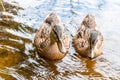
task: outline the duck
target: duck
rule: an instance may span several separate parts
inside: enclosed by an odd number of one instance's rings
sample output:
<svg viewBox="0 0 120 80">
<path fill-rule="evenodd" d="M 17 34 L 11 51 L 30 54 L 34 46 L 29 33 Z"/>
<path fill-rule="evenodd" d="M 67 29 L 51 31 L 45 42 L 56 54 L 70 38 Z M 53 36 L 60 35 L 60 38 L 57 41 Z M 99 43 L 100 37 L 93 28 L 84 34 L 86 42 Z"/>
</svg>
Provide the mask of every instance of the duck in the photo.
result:
<svg viewBox="0 0 120 80">
<path fill-rule="evenodd" d="M 78 30 L 76 35 L 74 36 L 72 40 L 73 46 L 76 52 L 82 56 L 83 57 L 90 58 L 88 59 L 93 59 L 101 55 L 102 53 L 103 55 L 103 36 L 101 32 L 100 32 L 96 26 L 96 24 L 95 17 L 91 14 L 87 14 L 89 15 L 86 15 L 81 24 Z"/>
<path fill-rule="evenodd" d="M 70 44 L 69 41 L 69 39 L 66 33 L 65 34 L 65 30 L 60 18 L 56 13 L 50 13 L 44 20 L 41 24 L 39 29 L 35 35 L 34 42 L 36 48 L 38 53 L 39 53 L 40 57 L 41 57 L 51 60 L 59 60 L 65 57 L 66 54 L 68 53 Z"/>
</svg>

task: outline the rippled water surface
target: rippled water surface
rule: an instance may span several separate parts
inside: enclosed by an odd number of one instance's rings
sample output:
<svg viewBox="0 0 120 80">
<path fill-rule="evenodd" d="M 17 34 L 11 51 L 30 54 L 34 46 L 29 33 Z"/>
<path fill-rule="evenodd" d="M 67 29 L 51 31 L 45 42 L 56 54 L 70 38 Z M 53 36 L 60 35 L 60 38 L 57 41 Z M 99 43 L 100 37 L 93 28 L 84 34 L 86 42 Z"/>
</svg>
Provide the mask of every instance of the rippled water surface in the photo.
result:
<svg viewBox="0 0 120 80">
<path fill-rule="evenodd" d="M 3 0 L 3 3 L 5 7 L 6 11 L 5 13 L 0 2 L 0 80 L 120 80 L 120 26 L 120 1 L 118 0 Z M 36 32 L 39 28 L 39 26 L 43 20 L 47 15 L 51 13 L 51 12 L 55 12 L 59 15 L 60 15 L 62 21 L 65 27 L 66 31 L 69 36 L 70 40 L 72 39 L 72 36 L 74 36 L 84 17 L 89 13 L 94 15 L 96 19 L 97 26 L 100 30 L 104 36 L 104 50 L 103 55 L 102 55 L 97 58 L 93 60 L 88 60 L 90 59 L 83 58 L 77 53 L 75 51 L 71 43 L 71 47 L 68 54 L 61 60 L 57 61 L 52 61 L 46 60 L 40 57 L 37 53 L 33 44 L 34 40 L 34 36 Z M 7 15 L 8 19 L 5 19 Z"/>
</svg>

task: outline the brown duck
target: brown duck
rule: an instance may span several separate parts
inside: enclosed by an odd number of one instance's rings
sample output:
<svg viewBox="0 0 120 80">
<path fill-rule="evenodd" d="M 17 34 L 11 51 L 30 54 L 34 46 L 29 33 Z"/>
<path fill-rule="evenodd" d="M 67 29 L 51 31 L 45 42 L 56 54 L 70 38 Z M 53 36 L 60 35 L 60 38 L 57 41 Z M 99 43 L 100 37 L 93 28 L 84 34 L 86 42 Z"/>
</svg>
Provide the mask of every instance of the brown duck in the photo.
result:
<svg viewBox="0 0 120 80">
<path fill-rule="evenodd" d="M 83 21 L 79 29 L 78 30 L 78 34 L 77 32 L 76 36 L 73 37 L 73 45 L 77 53 L 78 52 L 81 56 L 85 57 L 89 57 L 88 58 L 92 59 L 102 54 L 103 42 L 103 36 L 100 31 L 99 32 L 96 28 L 96 24 L 94 16 L 93 16 L 89 14 L 83 19 Z"/>
<path fill-rule="evenodd" d="M 40 56 L 51 60 L 56 60 L 61 59 L 65 56 L 69 49 L 69 41 L 68 37 L 65 33 L 64 31 L 64 27 L 61 22 L 60 17 L 55 13 L 51 13 L 51 14 L 47 16 L 41 25 L 40 28 L 36 34 L 34 39 L 34 43 L 38 52 Z"/>
</svg>

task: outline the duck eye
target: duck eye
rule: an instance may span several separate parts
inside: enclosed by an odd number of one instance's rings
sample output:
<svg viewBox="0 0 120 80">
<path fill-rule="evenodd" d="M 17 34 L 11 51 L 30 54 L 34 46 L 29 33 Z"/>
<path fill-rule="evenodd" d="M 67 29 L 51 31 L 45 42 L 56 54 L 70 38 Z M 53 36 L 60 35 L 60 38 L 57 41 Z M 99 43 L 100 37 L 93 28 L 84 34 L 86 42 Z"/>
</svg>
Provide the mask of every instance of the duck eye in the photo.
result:
<svg viewBox="0 0 120 80">
<path fill-rule="evenodd" d="M 91 40 L 91 45 L 94 45 L 95 44 L 95 40 Z"/>
<path fill-rule="evenodd" d="M 92 41 L 92 43 L 93 45 L 95 41 Z"/>
</svg>

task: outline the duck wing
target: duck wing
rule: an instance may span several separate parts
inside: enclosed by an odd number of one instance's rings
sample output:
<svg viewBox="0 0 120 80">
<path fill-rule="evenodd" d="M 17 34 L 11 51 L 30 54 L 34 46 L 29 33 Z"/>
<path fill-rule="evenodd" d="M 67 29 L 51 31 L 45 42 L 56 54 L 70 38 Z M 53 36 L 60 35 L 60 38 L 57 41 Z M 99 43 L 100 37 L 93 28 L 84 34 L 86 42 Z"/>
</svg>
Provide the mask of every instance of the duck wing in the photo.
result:
<svg viewBox="0 0 120 80">
<path fill-rule="evenodd" d="M 36 32 L 34 43 L 35 41 L 35 46 L 40 47 L 38 48 L 43 48 L 47 47 L 50 42 L 50 35 L 51 29 L 50 25 L 44 22 L 43 22 L 40 27 L 40 28 L 37 33 Z"/>
</svg>

